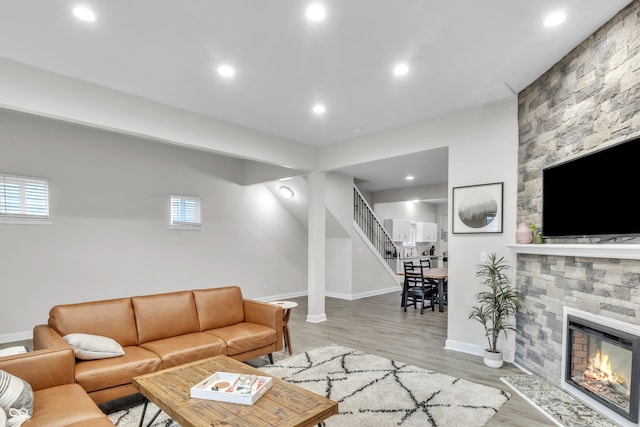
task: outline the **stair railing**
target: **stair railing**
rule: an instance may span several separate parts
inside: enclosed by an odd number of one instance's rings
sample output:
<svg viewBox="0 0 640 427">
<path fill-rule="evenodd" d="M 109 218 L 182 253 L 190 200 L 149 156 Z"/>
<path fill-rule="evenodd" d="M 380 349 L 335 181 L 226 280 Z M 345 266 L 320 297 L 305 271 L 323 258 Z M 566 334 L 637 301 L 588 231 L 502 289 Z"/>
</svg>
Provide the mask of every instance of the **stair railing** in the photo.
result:
<svg viewBox="0 0 640 427">
<path fill-rule="evenodd" d="M 395 260 L 399 253 L 397 246 L 393 242 L 391 237 L 388 233 L 358 189 L 354 185 L 354 220 L 358 225 L 369 240 L 392 270 L 395 270 Z"/>
</svg>

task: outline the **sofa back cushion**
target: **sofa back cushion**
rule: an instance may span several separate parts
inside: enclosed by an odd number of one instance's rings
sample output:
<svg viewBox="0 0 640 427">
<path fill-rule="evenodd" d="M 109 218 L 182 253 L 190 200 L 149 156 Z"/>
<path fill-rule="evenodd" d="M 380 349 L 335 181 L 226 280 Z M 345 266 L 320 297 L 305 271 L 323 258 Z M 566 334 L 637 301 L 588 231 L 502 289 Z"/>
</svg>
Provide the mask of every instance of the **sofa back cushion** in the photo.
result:
<svg viewBox="0 0 640 427">
<path fill-rule="evenodd" d="M 201 331 L 203 331 L 233 325 L 239 323 L 244 322 L 244 307 L 242 294 L 240 288 L 236 286 L 216 288 L 209 289 L 194 290 L 193 293 L 197 309 Z"/>
<path fill-rule="evenodd" d="M 139 341 L 140 344 L 161 339 L 182 335 L 199 331 L 199 323 L 195 304 L 191 290 L 169 293 L 132 297 L 132 302 L 134 309 Z"/>
<path fill-rule="evenodd" d="M 122 346 L 137 345 L 138 339 L 133 308 L 130 298 L 106 300 L 54 306 L 49 313 L 49 325 L 62 336 L 74 333 L 80 333 L 104 336 L 114 339 Z"/>
</svg>

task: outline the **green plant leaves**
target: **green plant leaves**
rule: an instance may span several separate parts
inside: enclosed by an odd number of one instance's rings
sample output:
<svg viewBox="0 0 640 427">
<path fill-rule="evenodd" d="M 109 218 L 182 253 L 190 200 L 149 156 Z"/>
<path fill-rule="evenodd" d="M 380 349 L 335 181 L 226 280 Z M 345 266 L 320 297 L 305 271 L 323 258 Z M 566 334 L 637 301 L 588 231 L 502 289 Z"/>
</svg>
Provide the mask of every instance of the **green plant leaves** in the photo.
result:
<svg viewBox="0 0 640 427">
<path fill-rule="evenodd" d="M 489 345 L 488 349 L 494 353 L 497 349 L 497 343 L 500 333 L 504 333 L 506 338 L 508 330 L 516 331 L 515 325 L 507 323 L 510 317 L 523 308 L 525 300 L 523 295 L 511 286 L 511 281 L 505 272 L 510 268 L 503 256 L 498 259 L 493 252 L 485 263 L 479 265 L 475 276 L 483 279 L 482 283 L 489 289 L 477 293 L 475 297 L 478 305 L 472 307 L 468 314 L 468 318 L 479 321 L 485 330 L 485 334 Z"/>
</svg>

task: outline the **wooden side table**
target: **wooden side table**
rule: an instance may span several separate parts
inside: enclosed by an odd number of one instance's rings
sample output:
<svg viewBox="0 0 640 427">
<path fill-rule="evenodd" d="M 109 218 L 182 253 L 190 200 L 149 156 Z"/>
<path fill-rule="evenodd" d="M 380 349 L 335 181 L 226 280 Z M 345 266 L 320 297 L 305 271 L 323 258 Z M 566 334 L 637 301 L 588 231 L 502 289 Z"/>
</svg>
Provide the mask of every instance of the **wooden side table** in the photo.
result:
<svg viewBox="0 0 640 427">
<path fill-rule="evenodd" d="M 298 304 L 292 301 L 274 301 L 270 304 L 280 305 L 283 309 L 284 314 L 283 317 L 283 328 L 284 346 L 288 351 L 290 355 L 292 355 L 292 351 L 290 338 L 288 326 L 288 322 L 291 314 L 291 309 L 296 308 Z"/>
</svg>

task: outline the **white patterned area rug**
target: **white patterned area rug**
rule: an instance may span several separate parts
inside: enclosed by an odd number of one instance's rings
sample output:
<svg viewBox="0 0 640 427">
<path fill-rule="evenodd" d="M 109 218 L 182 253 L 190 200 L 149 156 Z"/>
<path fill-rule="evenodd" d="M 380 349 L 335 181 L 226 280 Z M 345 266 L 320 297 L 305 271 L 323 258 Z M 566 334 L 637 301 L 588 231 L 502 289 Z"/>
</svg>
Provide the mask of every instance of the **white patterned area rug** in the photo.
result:
<svg viewBox="0 0 640 427">
<path fill-rule="evenodd" d="M 108 414 L 109 419 L 118 427 L 138 427 L 140 424 L 140 418 L 142 414 L 143 404 L 139 404 L 139 405 Z M 163 412 L 160 412 L 156 419 L 152 422 L 151 426 L 156 427 L 180 427 L 180 425 Z M 144 426 L 147 426 L 157 412 L 159 408 L 150 402 L 145 415 Z"/>
<path fill-rule="evenodd" d="M 494 388 L 434 372 L 341 346 L 331 345 L 288 358 L 269 366 L 261 367 L 263 371 L 338 402 L 339 413 L 326 420 L 322 425 L 327 426 L 455 426 L 466 427 L 483 426 L 510 397 L 509 393 Z"/>
<path fill-rule="evenodd" d="M 327 427 L 365 426 L 474 427 L 484 426 L 488 421 L 510 397 L 509 393 L 487 386 L 460 379 L 338 345 L 329 345 L 281 360 L 273 365 L 263 366 L 258 368 L 270 375 L 275 376 L 338 402 L 339 413 L 326 420 L 320 425 Z M 131 427 L 139 425 L 142 404 L 131 408 L 109 414 L 109 418 L 119 427 Z M 152 425 L 156 427 L 180 427 L 162 412 Z M 145 426 L 157 408 L 150 403 L 145 420 Z"/>
</svg>

